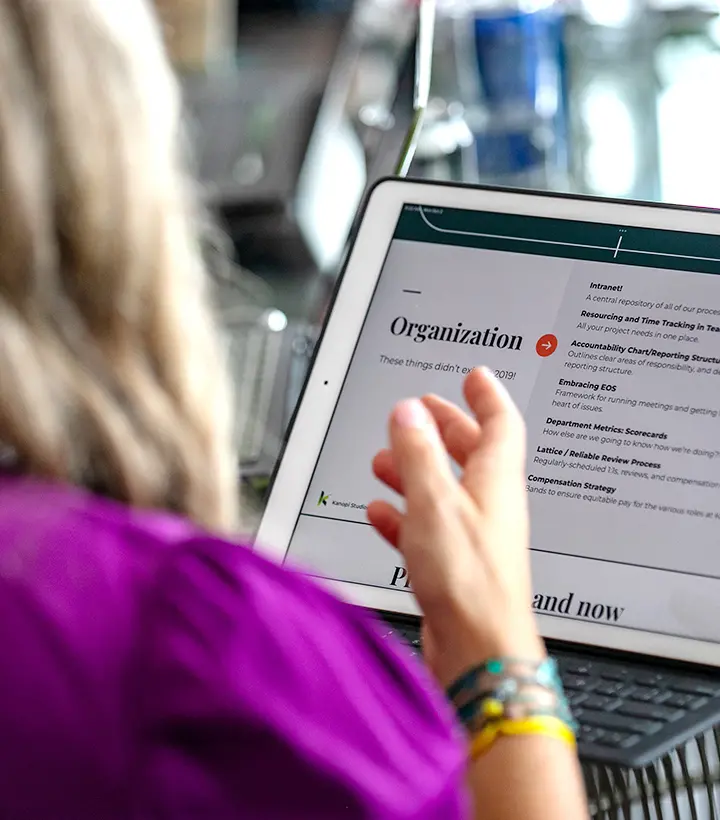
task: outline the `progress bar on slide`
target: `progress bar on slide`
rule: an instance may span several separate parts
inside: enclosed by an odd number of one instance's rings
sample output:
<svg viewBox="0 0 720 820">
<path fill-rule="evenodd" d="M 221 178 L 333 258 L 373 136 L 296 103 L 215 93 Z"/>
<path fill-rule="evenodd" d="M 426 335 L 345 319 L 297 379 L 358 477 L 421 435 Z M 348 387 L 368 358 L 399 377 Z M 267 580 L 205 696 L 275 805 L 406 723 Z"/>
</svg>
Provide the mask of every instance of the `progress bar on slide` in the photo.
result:
<svg viewBox="0 0 720 820">
<path fill-rule="evenodd" d="M 602 246 L 535 238 L 511 236 L 445 228 L 440 227 L 432 223 L 425 213 L 423 207 L 419 205 L 419 212 L 422 219 L 429 228 L 439 233 L 451 235 L 523 242 L 531 244 L 541 244 L 582 249 L 608 251 L 615 259 L 620 254 L 635 254 L 645 256 L 653 256 L 704 262 L 720 262 L 720 258 L 686 255 L 655 251 L 626 248 L 622 244 L 623 236 L 621 236 L 616 246 Z"/>
</svg>

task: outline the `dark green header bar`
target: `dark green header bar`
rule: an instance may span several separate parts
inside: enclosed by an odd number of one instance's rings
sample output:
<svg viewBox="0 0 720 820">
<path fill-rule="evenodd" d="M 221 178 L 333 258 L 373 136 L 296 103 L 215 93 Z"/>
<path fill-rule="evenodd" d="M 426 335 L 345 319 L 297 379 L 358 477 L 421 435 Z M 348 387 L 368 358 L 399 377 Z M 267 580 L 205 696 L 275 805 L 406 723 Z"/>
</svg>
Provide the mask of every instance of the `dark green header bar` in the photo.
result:
<svg viewBox="0 0 720 820">
<path fill-rule="evenodd" d="M 720 236 L 525 216 L 409 205 L 405 206 L 396 227 L 395 238 L 413 241 L 600 262 L 606 263 L 720 274 Z"/>
</svg>

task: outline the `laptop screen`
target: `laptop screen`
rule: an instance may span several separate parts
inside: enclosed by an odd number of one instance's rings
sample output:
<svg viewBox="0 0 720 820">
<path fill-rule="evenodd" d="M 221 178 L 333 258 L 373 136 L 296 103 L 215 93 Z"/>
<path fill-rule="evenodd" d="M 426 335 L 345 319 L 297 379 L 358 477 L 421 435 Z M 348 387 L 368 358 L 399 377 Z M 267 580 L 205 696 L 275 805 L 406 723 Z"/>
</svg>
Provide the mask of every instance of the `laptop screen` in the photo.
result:
<svg viewBox="0 0 720 820">
<path fill-rule="evenodd" d="M 412 581 L 396 554 L 367 525 L 365 509 L 370 500 L 388 495 L 370 475 L 370 457 L 385 444 L 388 413 L 400 398 L 433 392 L 460 403 L 463 376 L 479 363 L 493 368 L 525 414 L 528 428 L 527 482 L 533 522 L 534 609 L 545 615 L 675 636 L 720 642 L 720 316 L 720 237 L 542 218 L 406 205 L 402 211 L 289 546 L 287 560 L 326 578 L 387 589 L 399 597 L 412 595 Z"/>
</svg>

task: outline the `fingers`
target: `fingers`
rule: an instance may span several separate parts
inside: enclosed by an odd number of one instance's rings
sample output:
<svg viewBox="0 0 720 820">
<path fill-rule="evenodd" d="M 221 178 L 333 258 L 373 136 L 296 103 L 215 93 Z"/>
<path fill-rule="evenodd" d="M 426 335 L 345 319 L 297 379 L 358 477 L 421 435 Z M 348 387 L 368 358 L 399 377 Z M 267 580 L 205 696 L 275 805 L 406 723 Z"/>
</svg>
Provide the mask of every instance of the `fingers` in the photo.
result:
<svg viewBox="0 0 720 820">
<path fill-rule="evenodd" d="M 451 457 L 457 462 L 459 466 L 464 467 L 468 457 L 477 448 L 480 438 L 480 427 L 476 420 L 452 403 L 432 394 L 423 398 L 423 402 L 434 418 L 443 441 Z"/>
<path fill-rule="evenodd" d="M 398 404 L 392 414 L 390 422 L 390 437 L 393 460 L 399 482 L 408 505 L 408 512 L 436 504 L 438 498 L 445 497 L 455 483 L 445 448 L 432 415 L 419 400 L 411 399 Z"/>
<path fill-rule="evenodd" d="M 382 538 L 397 550 L 398 546 L 401 526 L 403 518 L 402 514 L 392 505 L 384 501 L 375 501 L 368 505 L 367 514 L 370 523 Z"/>
<path fill-rule="evenodd" d="M 382 449 L 375 457 L 372 464 L 373 472 L 377 479 L 379 480 L 396 493 L 401 494 L 403 493 L 401 482 L 396 469 L 391 449 Z"/>
<path fill-rule="evenodd" d="M 455 405 L 434 395 L 428 395 L 421 400 L 435 420 L 441 438 L 450 456 L 463 468 L 470 454 L 477 448 L 480 437 L 480 428 L 476 421 Z M 396 493 L 403 494 L 402 485 L 396 468 L 392 451 L 385 448 L 377 454 L 373 462 L 373 473 L 382 482 Z"/>
<path fill-rule="evenodd" d="M 518 451 L 523 443 L 524 427 L 519 411 L 502 383 L 486 368 L 480 368 L 471 372 L 466 379 L 464 385 L 465 398 L 482 431 L 482 447 L 505 447 Z"/>
<path fill-rule="evenodd" d="M 493 488 L 503 489 L 497 479 L 502 474 L 523 473 L 525 453 L 525 427 L 519 411 L 504 387 L 489 371 L 484 368 L 472 372 L 465 381 L 464 390 L 465 397 L 482 430 L 479 444 L 467 461 L 463 484 L 478 502 Z"/>
</svg>

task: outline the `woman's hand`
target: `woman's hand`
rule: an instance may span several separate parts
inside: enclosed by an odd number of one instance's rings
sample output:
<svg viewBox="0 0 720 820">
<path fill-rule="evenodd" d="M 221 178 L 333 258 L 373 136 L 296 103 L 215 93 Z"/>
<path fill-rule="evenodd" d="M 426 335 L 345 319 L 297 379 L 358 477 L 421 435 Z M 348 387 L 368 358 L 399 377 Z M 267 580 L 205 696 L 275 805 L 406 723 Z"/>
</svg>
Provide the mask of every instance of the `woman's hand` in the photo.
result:
<svg viewBox="0 0 720 820">
<path fill-rule="evenodd" d="M 373 464 L 374 472 L 381 481 L 405 498 L 405 513 L 385 501 L 374 501 L 368 508 L 368 518 L 380 535 L 401 552 L 407 566 L 412 587 L 424 614 L 425 653 L 428 664 L 444 687 L 469 668 L 495 657 L 543 658 L 545 649 L 536 629 L 531 604 L 528 509 L 525 486 L 525 432 L 522 418 L 505 389 L 488 370 L 474 370 L 465 380 L 464 395 L 474 419 L 452 404 L 433 396 L 403 402 L 395 408 L 390 421 L 390 448 L 377 454 Z M 453 475 L 447 454 L 463 469 L 460 481 Z"/>
</svg>

